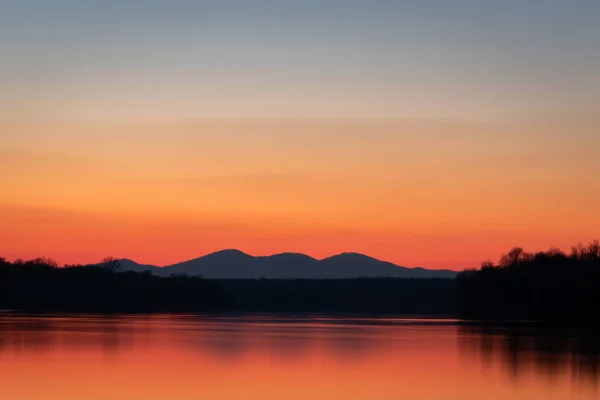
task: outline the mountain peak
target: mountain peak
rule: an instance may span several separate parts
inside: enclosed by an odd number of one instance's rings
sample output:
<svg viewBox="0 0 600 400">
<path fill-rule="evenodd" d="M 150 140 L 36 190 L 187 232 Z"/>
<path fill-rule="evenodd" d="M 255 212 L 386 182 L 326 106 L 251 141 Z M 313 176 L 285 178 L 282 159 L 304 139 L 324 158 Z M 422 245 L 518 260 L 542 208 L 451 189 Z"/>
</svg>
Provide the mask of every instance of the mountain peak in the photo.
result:
<svg viewBox="0 0 600 400">
<path fill-rule="evenodd" d="M 340 254 L 337 256 L 353 257 L 368 258 L 372 258 L 372 257 L 364 255 L 364 254 L 353 252 L 344 252 Z"/>
<path fill-rule="evenodd" d="M 324 259 L 318 260 L 302 253 L 282 253 L 269 256 L 255 257 L 236 249 L 225 249 L 198 258 L 167 266 L 161 268 L 149 266 L 138 265 L 133 261 L 122 262 L 124 269 L 142 271 L 148 270 L 159 275 L 168 276 L 174 273 L 184 273 L 192 276 L 199 275 L 211 279 L 256 279 L 260 278 L 281 279 L 348 279 L 365 277 L 376 278 L 455 278 L 456 272 L 452 271 L 439 271 L 416 268 L 407 268 L 373 258 L 360 253 L 346 252 Z"/>
<path fill-rule="evenodd" d="M 271 255 L 266 257 L 270 258 L 291 259 L 301 259 L 312 260 L 316 261 L 316 259 L 312 257 L 302 253 L 287 252 L 281 253 Z"/>
<path fill-rule="evenodd" d="M 252 257 L 252 256 L 237 249 L 226 249 L 218 251 L 209 254 L 206 256 L 239 256 Z"/>
<path fill-rule="evenodd" d="M 331 256 L 323 260 L 341 259 L 342 260 L 357 260 L 355 261 L 363 260 L 367 260 L 383 262 L 383 261 L 377 259 L 360 253 L 352 252 L 345 252 L 335 255 Z"/>
</svg>

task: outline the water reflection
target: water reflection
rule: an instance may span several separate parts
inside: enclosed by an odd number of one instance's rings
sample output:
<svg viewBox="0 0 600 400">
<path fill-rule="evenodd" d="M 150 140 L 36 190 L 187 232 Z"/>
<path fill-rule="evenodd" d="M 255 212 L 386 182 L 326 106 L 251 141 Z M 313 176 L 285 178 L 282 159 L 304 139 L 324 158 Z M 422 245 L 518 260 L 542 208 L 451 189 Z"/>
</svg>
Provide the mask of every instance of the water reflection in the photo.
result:
<svg viewBox="0 0 600 400">
<path fill-rule="evenodd" d="M 600 331 L 591 329 L 570 330 L 515 326 L 462 326 L 459 332 L 459 346 L 464 354 L 479 359 L 483 368 L 490 370 L 498 363 L 506 374 L 514 382 L 518 383 L 522 378 L 534 373 L 545 378 L 550 385 L 563 376 L 569 376 L 571 383 L 576 386 L 583 386 L 597 390 L 600 382 Z"/>
<path fill-rule="evenodd" d="M 101 349 L 107 354 L 131 349 L 136 345 L 140 347 L 165 344 L 164 339 L 168 337 L 167 343 L 172 346 L 213 355 L 223 361 L 233 361 L 243 356 L 249 350 L 261 352 L 271 357 L 291 359 L 304 357 L 317 348 L 322 349 L 342 360 L 357 360 L 361 355 L 382 347 L 391 346 L 394 342 L 377 327 L 387 327 L 385 320 L 351 319 L 312 317 L 287 317 L 259 316 L 218 318 L 201 315 L 165 315 L 143 316 L 95 315 L 60 316 L 52 315 L 36 316 L 6 315 L 0 316 L 0 356 L 2 351 L 41 353 L 55 351 L 80 351 Z"/>
<path fill-rule="evenodd" d="M 117 352 L 123 347 L 132 345 L 132 336 L 126 333 L 131 329 L 123 318 L 114 316 L 110 317 L 91 317 L 81 316 L 77 318 L 52 317 L 21 316 L 17 318 L 11 317 L 0 317 L 0 352 L 9 350 L 13 352 L 25 352 L 40 353 L 63 349 L 70 351 L 84 350 L 90 347 L 101 348 L 106 354 Z"/>
<path fill-rule="evenodd" d="M 85 315 L 0 315 L 0 398 L 64 400 L 97 399 L 163 400 L 167 399 L 188 400 L 208 398 L 215 400 L 249 399 L 272 400 L 340 399 L 351 400 L 431 399 L 492 400 L 596 400 L 600 361 L 600 350 L 596 332 L 566 333 L 509 328 L 465 327 L 448 320 L 379 319 L 317 316 L 263 316 L 149 315 L 145 316 Z"/>
</svg>

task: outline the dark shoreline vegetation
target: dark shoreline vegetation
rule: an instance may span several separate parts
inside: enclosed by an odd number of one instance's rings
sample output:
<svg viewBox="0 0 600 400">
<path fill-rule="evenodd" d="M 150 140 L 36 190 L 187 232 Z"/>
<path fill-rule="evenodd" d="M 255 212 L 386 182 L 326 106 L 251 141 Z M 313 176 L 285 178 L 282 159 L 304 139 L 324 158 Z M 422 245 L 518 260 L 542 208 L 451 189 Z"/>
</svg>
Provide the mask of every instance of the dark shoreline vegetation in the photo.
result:
<svg viewBox="0 0 600 400">
<path fill-rule="evenodd" d="M 230 305 L 226 296 L 213 282 L 196 277 L 176 276 L 161 278 L 150 274 L 121 271 L 120 263 L 114 259 L 106 259 L 98 266 L 70 266 L 58 267 L 54 261 L 42 258 L 26 261 L 17 261 L 10 263 L 0 258 L 0 309 L 34 312 L 173 312 L 200 311 L 221 311 L 229 309 Z"/>
<path fill-rule="evenodd" d="M 600 325 L 600 242 L 596 240 L 587 246 L 580 245 L 572 248 L 569 255 L 558 249 L 551 249 L 545 252 L 529 253 L 520 248 L 515 248 L 501 258 L 498 265 L 486 260 L 478 270 L 465 270 L 457 276 L 457 316 L 466 319 L 506 321 L 504 320 L 539 321 L 570 325 Z"/>
<path fill-rule="evenodd" d="M 0 257 L 0 309 L 33 312 L 224 312 L 354 313 L 381 314 L 387 313 L 450 314 L 454 312 L 454 279 L 402 279 L 398 278 L 332 279 L 266 279 L 212 280 L 182 275 L 161 277 L 145 272 L 122 271 L 119 261 L 115 259 L 107 259 L 95 266 L 69 266 L 59 267 L 52 260 L 40 259 L 10 263 Z"/>
<path fill-rule="evenodd" d="M 502 257 L 497 265 L 487 261 L 477 270 L 465 270 L 455 279 L 431 278 L 285 279 L 244 279 L 212 280 L 182 275 L 159 277 L 146 272 L 123 271 L 119 261 L 109 257 L 96 266 L 58 266 L 54 261 L 42 258 L 26 261 L 9 262 L 0 257 L 0 309 L 30 312 L 107 312 L 111 313 L 148 312 L 244 312 L 311 313 L 400 314 L 442 315 L 493 323 L 497 321 L 534 321 L 571 325 L 600 324 L 600 243 L 596 241 L 586 246 L 574 247 L 569 255 L 555 249 L 532 254 L 517 247 Z"/>
</svg>

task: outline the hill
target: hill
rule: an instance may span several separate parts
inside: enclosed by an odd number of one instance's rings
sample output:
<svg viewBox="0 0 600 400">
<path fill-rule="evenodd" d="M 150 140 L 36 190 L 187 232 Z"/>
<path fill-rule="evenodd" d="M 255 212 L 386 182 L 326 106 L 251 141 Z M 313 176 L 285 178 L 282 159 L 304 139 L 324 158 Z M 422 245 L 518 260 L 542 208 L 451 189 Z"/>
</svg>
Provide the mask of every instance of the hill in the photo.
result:
<svg viewBox="0 0 600 400">
<path fill-rule="evenodd" d="M 298 253 L 285 253 L 268 256 L 252 256 L 238 250 L 224 250 L 190 260 L 163 267 L 148 265 L 142 265 L 128 259 L 121 260 L 123 269 L 138 272 L 148 271 L 159 276 L 169 276 L 173 274 L 199 275 L 211 279 L 346 279 L 367 277 L 374 278 L 454 278 L 457 272 L 449 270 L 429 270 L 422 268 L 407 268 L 360 254 L 354 253 L 344 253 L 320 260 Z"/>
</svg>

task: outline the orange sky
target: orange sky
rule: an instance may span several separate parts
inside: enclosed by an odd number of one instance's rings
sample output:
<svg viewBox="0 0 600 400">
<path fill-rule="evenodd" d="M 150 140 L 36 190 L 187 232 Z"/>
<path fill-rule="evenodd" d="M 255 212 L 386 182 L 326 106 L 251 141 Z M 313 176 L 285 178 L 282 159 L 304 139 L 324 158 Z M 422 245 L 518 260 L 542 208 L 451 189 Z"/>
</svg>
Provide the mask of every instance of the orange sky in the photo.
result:
<svg viewBox="0 0 600 400">
<path fill-rule="evenodd" d="M 599 237 L 600 215 L 595 211 L 600 185 L 591 172 L 600 170 L 596 149 L 600 147 L 596 120 L 560 120 L 485 122 L 406 120 L 332 120 L 314 119 L 266 120 L 206 120 L 147 123 L 119 122 L 105 123 L 52 121 L 4 124 L 0 145 L 0 184 L 4 190 L 0 203 L 0 252 L 7 258 L 45 256 L 56 258 L 61 263 L 92 262 L 106 255 L 132 258 L 139 262 L 165 265 L 225 248 L 237 248 L 255 255 L 292 251 L 323 257 L 344 251 L 361 252 L 403 265 L 458 269 L 478 265 L 481 260 L 495 258 L 516 244 L 532 250 L 569 246 Z"/>
<path fill-rule="evenodd" d="M 108 254 L 162 266 L 224 248 L 237 248 L 255 255 L 292 251 L 323 257 L 344 251 L 360 252 L 408 266 L 463 269 L 497 257 L 517 244 L 533 251 L 569 246 L 599 238 L 600 156 L 599 2 L 538 2 L 535 14 L 523 1 L 481 2 L 415 1 L 369 2 L 335 0 L 318 2 L 232 1 L 157 2 L 104 0 L 102 7 L 65 1 L 10 2 L 0 12 L 0 255 L 10 258 L 44 256 L 56 258 L 59 263 L 92 262 Z"/>
</svg>

